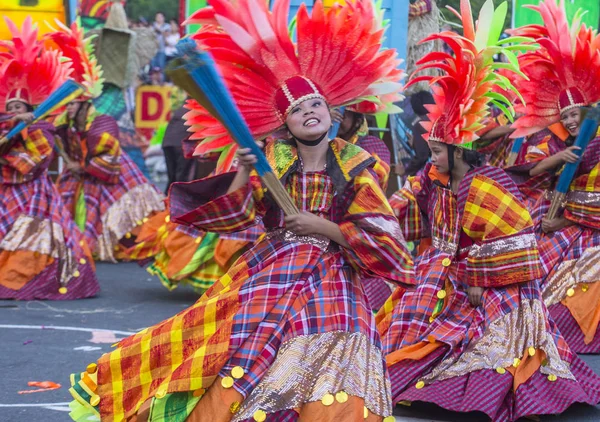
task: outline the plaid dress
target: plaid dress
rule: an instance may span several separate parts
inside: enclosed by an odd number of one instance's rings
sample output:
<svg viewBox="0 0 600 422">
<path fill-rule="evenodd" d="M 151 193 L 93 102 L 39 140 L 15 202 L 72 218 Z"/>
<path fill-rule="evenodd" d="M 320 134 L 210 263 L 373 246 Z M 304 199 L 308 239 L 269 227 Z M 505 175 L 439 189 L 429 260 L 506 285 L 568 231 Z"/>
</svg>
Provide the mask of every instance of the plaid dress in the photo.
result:
<svg viewBox="0 0 600 422">
<path fill-rule="evenodd" d="M 600 318 L 600 255 L 600 137 L 597 137 L 588 145 L 566 198 L 564 215 L 572 224 L 554 233 L 546 234 L 539 230 L 539 247 L 546 276 L 542 283 L 544 300 L 553 318 L 572 350 L 579 353 L 600 353 L 600 333 L 598 329 Z"/>
<path fill-rule="evenodd" d="M 239 233 L 219 234 L 200 230 L 193 227 L 176 223 L 170 220 L 170 211 L 168 207 L 165 211 L 157 214 L 145 221 L 136 237 L 136 244 L 124 252 L 131 260 L 137 260 L 140 265 L 148 265 L 147 270 L 150 274 L 157 276 L 163 285 L 171 291 L 182 284 L 191 286 L 197 293 L 202 294 L 216 282 L 229 268 L 239 256 L 260 239 L 264 233 L 264 229 L 261 223 Z"/>
<path fill-rule="evenodd" d="M 18 140 L 0 154 L 0 299 L 34 300 L 38 299 L 67 300 L 94 296 L 99 290 L 93 261 L 83 237 L 66 211 L 58 191 L 47 174 L 47 169 L 52 157 L 54 127 L 45 121 L 31 125 L 26 136 L 18 135 Z"/>
<path fill-rule="evenodd" d="M 325 172 L 301 173 L 295 148 L 283 142 L 268 144 L 266 154 L 277 175 L 300 210 L 308 211 L 337 223 L 351 248 L 341 248 L 323 236 L 298 236 L 285 230 L 282 212 L 254 177 L 249 184 L 232 193 L 225 194 L 235 174 L 230 173 L 194 182 L 176 184 L 171 190 L 171 216 L 177 221 L 220 233 L 230 233 L 252 227 L 261 215 L 267 232 L 265 238 L 240 257 L 224 276 L 192 306 L 174 317 L 120 342 L 115 350 L 99 359 L 97 370 L 72 376 L 75 416 L 80 417 L 96 412 L 109 421 L 120 421 L 149 407 L 151 421 L 201 420 L 209 414 L 216 420 L 266 420 L 290 421 L 298 419 L 298 412 L 311 421 L 318 415 L 331 414 L 329 420 L 379 420 L 392 412 L 388 381 L 375 322 L 360 282 L 360 275 L 384 276 L 398 283 L 410 282 L 411 259 L 392 211 L 371 169 L 374 159 L 361 149 L 336 138 L 330 145 Z"/>
<path fill-rule="evenodd" d="M 121 240 L 132 237 L 132 232 L 150 215 L 164 210 L 163 196 L 143 175 L 126 153 L 122 151 L 118 139 L 119 130 L 115 120 L 111 117 L 97 114 L 93 109 L 89 112 L 86 132 L 78 133 L 70 125 L 65 116 L 59 117 L 57 123 L 59 139 L 62 143 L 62 147 L 71 160 L 81 165 L 83 172 L 77 175 L 65 169 L 58 182 L 58 188 L 68 209 L 83 233 L 93 253 L 99 260 L 116 262 L 116 258 L 127 259 Z"/>
<path fill-rule="evenodd" d="M 427 236 L 432 237 L 432 246 L 419 257 L 415 267 L 417 287 L 393 294 L 377 317 L 391 380 L 393 402 L 420 401 L 434 403 L 449 410 L 465 412 L 480 411 L 496 421 L 514 421 L 526 415 L 559 413 L 574 402 L 597 403 L 600 399 L 600 379 L 572 353 L 549 317 L 538 286 L 542 274 L 532 221 L 520 198 L 517 187 L 502 170 L 491 167 L 476 168 L 467 173 L 456 196 L 447 186 L 448 180 L 435 172 L 429 163 L 422 176 L 411 180 L 407 186 L 396 194 L 392 202 L 400 218 L 409 219 L 404 229 L 408 239 Z M 481 306 L 473 307 L 468 300 L 467 290 L 471 285 L 484 288 Z"/>
</svg>

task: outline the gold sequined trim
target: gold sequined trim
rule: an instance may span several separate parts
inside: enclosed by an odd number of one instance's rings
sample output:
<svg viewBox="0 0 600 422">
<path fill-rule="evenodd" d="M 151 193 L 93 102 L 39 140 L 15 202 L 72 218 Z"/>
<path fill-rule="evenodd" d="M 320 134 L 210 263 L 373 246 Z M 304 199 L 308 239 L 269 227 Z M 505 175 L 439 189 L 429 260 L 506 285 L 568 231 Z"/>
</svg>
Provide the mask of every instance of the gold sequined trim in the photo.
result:
<svg viewBox="0 0 600 422">
<path fill-rule="evenodd" d="M 432 246 L 436 249 L 444 253 L 451 255 L 455 255 L 458 248 L 458 245 L 455 243 L 447 241 L 438 237 L 433 236 L 432 239 Z"/>
<path fill-rule="evenodd" d="M 257 386 L 242 404 L 240 411 L 235 416 L 232 422 L 238 422 L 252 417 L 256 411 L 261 410 L 269 414 L 288 409 L 301 407 L 304 403 L 317 402 L 329 403 L 333 399 L 343 400 L 348 395 L 363 398 L 367 407 L 376 415 L 390 415 L 392 411 L 390 384 L 386 376 L 381 351 L 362 333 L 337 332 L 294 337 L 285 342 L 279 350 L 276 359 Z"/>
<path fill-rule="evenodd" d="M 298 235 L 292 232 L 285 229 L 276 229 L 266 233 L 266 239 L 271 240 L 278 240 L 284 242 L 294 242 L 299 243 L 310 244 L 319 248 L 326 251 L 330 244 L 330 240 L 324 236 L 318 235 L 304 236 Z"/>
<path fill-rule="evenodd" d="M 464 375 L 478 370 L 487 369 L 495 370 L 499 373 L 504 373 L 503 368 L 520 365 L 520 359 L 531 347 L 545 352 L 548 365 L 540 368 L 540 372 L 547 374 L 552 373 L 559 377 L 567 379 L 574 379 L 567 363 L 561 359 L 552 336 L 546 329 L 545 309 L 539 300 L 521 301 L 521 306 L 517 309 L 492 322 L 488 327 L 482 338 L 470 345 L 465 352 L 458 356 L 451 356 L 442 361 L 430 374 L 423 378 L 426 384 Z"/>
<path fill-rule="evenodd" d="M 590 284 L 594 282 L 600 281 L 600 259 L 598 259 L 600 252 L 600 247 L 592 247 L 585 250 L 579 259 L 569 260 L 563 261 L 555 272 L 546 281 L 543 286 L 542 296 L 547 307 L 559 302 L 568 296 L 569 290 L 581 285 L 583 290 L 587 290 Z"/>
<path fill-rule="evenodd" d="M 67 247 L 64 237 L 64 233 L 61 226 L 48 219 L 42 219 L 21 215 L 17 219 L 9 231 L 0 243 L 0 250 L 13 251 L 23 250 L 32 251 L 40 255 L 47 255 L 57 259 L 59 263 L 60 283 L 61 287 L 67 285 L 77 271 L 77 262 L 72 250 Z"/>
<path fill-rule="evenodd" d="M 164 211 L 164 197 L 151 184 L 145 183 L 134 187 L 126 193 L 114 203 L 110 207 L 102 217 L 102 234 L 98 237 L 97 250 L 92 252 L 97 254 L 99 260 L 106 261 L 116 262 L 114 255 L 114 249 L 117 244 L 127 233 L 132 231 L 143 219 L 153 212 Z"/>
<path fill-rule="evenodd" d="M 469 253 L 471 257 L 477 258 L 497 256 L 500 254 L 529 249 L 537 249 L 537 244 L 536 239 L 534 234 L 525 234 L 521 235 L 513 236 L 507 239 L 501 239 L 481 245 L 472 245 Z"/>
</svg>

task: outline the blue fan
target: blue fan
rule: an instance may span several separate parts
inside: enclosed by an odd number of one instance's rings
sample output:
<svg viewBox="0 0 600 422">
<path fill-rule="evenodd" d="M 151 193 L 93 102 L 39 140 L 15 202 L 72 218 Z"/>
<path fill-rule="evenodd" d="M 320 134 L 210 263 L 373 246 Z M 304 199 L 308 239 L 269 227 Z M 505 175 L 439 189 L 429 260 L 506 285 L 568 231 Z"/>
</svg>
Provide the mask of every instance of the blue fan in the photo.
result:
<svg viewBox="0 0 600 422">
<path fill-rule="evenodd" d="M 195 42 L 190 39 L 183 39 L 177 44 L 178 57 L 167 70 L 168 74 L 172 81 L 183 89 L 223 124 L 240 147 L 249 148 L 259 161 L 255 165 L 256 170 L 273 197 L 286 214 L 290 215 L 298 213 L 297 208 L 283 186 L 275 175 L 263 152 L 256 143 L 249 129 L 216 67 L 212 56 L 207 52 L 198 49 Z"/>
<path fill-rule="evenodd" d="M 600 122 L 600 109 L 597 106 L 587 109 L 582 108 L 582 121 L 579 133 L 574 145 L 581 149 L 574 151 L 579 157 L 578 161 L 574 163 L 567 163 L 559 177 L 550 208 L 548 212 L 548 218 L 552 219 L 556 217 L 563 201 L 568 191 L 576 171 L 580 163 L 582 155 L 590 141 L 596 136 Z"/>
<path fill-rule="evenodd" d="M 3 137 L 0 141 L 0 145 L 2 145 L 25 129 L 34 122 L 38 121 L 43 119 L 55 110 L 76 98 L 83 93 L 84 89 L 81 85 L 72 80 L 67 80 L 43 102 L 33 111 L 34 119 L 32 123 L 26 124 L 24 122 L 20 122 Z"/>
</svg>

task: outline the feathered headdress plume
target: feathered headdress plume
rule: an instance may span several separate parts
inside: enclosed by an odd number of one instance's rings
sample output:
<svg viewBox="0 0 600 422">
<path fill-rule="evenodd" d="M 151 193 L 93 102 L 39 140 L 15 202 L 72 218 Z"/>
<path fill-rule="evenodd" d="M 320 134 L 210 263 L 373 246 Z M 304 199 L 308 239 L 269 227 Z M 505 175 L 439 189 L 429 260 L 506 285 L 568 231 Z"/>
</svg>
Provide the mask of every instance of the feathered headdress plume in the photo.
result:
<svg viewBox="0 0 600 422">
<path fill-rule="evenodd" d="M 525 114 L 514 123 L 515 131 L 512 137 L 522 137 L 539 131 L 558 121 L 562 112 L 570 108 L 584 106 L 600 101 L 600 36 L 581 22 L 582 12 L 578 11 L 570 26 L 566 16 L 564 0 L 545 0 L 537 6 L 526 6 L 540 13 L 545 25 L 527 25 L 512 31 L 514 35 L 532 37 L 542 48 L 536 51 L 518 56 L 522 71 L 528 76 L 528 80 L 519 83 L 519 90 L 527 103 L 518 110 Z"/>
<path fill-rule="evenodd" d="M 70 73 L 69 64 L 62 62 L 59 53 L 45 49 L 43 43 L 37 40 L 38 30 L 32 23 L 31 17 L 26 18 L 21 29 L 17 28 L 11 20 L 4 17 L 12 36 L 11 40 L 0 41 L 0 111 L 5 111 L 7 102 L 14 101 L 21 101 L 31 105 L 38 105 L 60 86 L 68 77 Z"/>
<path fill-rule="evenodd" d="M 325 10 L 320 0 L 316 1 L 310 16 L 304 4 L 300 6 L 296 19 L 296 45 L 288 31 L 288 18 L 289 0 L 276 1 L 271 13 L 263 0 L 239 0 L 233 3 L 227 0 L 209 0 L 210 7 L 197 11 L 186 23 L 209 24 L 193 36 L 201 48 L 211 54 L 252 134 L 257 139 L 265 137 L 284 125 L 287 112 L 298 101 L 318 96 L 325 99 L 330 106 L 337 107 L 367 100 L 380 105 L 382 96 L 398 93 L 402 87 L 399 83 L 402 75 L 395 50 L 381 50 L 383 31 L 380 20 L 370 0 L 352 0 L 342 6 L 338 4 Z M 192 100 L 188 105 L 191 111 L 185 115 L 194 139 L 200 140 L 195 154 L 203 156 L 221 152 L 217 171 L 226 171 L 231 167 L 237 147 L 224 127 L 205 109 Z"/>
<path fill-rule="evenodd" d="M 80 100 L 88 100 L 98 97 L 102 92 L 103 83 L 102 74 L 102 67 L 98 64 L 93 50 L 92 37 L 85 38 L 83 30 L 76 21 L 69 28 L 57 20 L 58 29 L 45 35 L 45 39 L 50 41 L 50 47 L 59 50 L 62 56 L 70 60 L 73 71 L 71 76 L 75 81 L 84 86 L 85 91 Z"/>
<path fill-rule="evenodd" d="M 524 44 L 532 40 L 524 37 L 501 38 L 507 7 L 506 1 L 495 9 L 491 0 L 483 4 L 476 26 L 473 19 L 469 0 L 461 0 L 460 13 L 449 7 L 449 9 L 461 19 L 463 26 L 463 35 L 448 31 L 426 37 L 422 42 L 441 40 L 453 50 L 454 56 L 444 52 L 432 52 L 419 61 L 417 72 L 434 67 L 442 72 L 441 76 L 414 76 L 407 86 L 423 81 L 428 81 L 433 91 L 435 104 L 427 106 L 429 121 L 421 123 L 428 133 L 424 138 L 450 144 L 459 144 L 466 148 L 472 147 L 472 142 L 478 139 L 477 132 L 484 128 L 482 121 L 489 113 L 490 104 L 493 104 L 505 113 L 511 120 L 514 113 L 511 102 L 502 94 L 493 88 L 497 87 L 520 96 L 510 79 L 495 70 L 502 69 L 524 76 L 520 71 L 514 50 L 531 50 L 537 47 Z M 495 54 L 503 54 L 508 58 L 508 63 L 494 61 Z"/>
</svg>

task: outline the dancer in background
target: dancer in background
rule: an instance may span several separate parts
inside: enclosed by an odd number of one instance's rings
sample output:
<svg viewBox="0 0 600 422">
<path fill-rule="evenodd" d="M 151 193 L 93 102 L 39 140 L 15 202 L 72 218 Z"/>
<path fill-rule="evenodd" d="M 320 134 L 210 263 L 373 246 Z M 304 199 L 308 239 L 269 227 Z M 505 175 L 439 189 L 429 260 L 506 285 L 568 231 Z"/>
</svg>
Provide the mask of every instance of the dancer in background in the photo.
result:
<svg viewBox="0 0 600 422">
<path fill-rule="evenodd" d="M 445 33 L 438 35 L 453 47 L 455 55 L 425 57 L 422 66 L 435 66 L 444 72 L 441 78 L 433 81 L 435 104 L 431 109 L 425 126 L 432 157 L 422 174 L 412 179 L 392 202 L 396 212 L 405 222 L 405 232 L 409 237 L 430 236 L 433 244 L 416 261 L 416 288 L 390 298 L 378 316 L 391 382 L 394 402 L 413 401 L 433 403 L 449 410 L 463 412 L 481 411 L 494 421 L 514 421 L 526 416 L 560 413 L 574 403 L 597 404 L 600 400 L 600 378 L 572 352 L 552 321 L 542 299 L 539 283 L 543 275 L 532 221 L 517 187 L 502 169 L 481 165 L 481 157 L 470 148 L 489 108 L 490 97 L 485 96 L 498 81 L 493 74 L 493 62 L 486 60 L 487 47 L 473 41 L 481 39 L 481 32 L 504 21 L 502 13 L 496 12 L 493 25 L 481 13 L 477 33 L 474 28 L 468 0 L 461 0 L 464 37 Z M 490 36 L 491 45 L 495 48 L 496 40 Z"/>
<path fill-rule="evenodd" d="M 397 91 L 400 74 L 393 50 L 377 51 L 383 35 L 376 24 L 372 1 L 356 1 L 324 11 L 321 1 L 315 2 L 311 17 L 303 4 L 297 14 L 297 50 L 288 33 L 288 1 L 277 2 L 271 13 L 263 0 L 240 0 L 233 9 L 227 0 L 210 0 L 214 8 L 201 9 L 191 20 L 214 23 L 230 21 L 243 30 L 229 32 L 222 26 L 203 32 L 199 43 L 211 53 L 252 133 L 266 135 L 285 125 L 292 139 L 266 143 L 266 158 L 301 213 L 286 216 L 250 169 L 257 159 L 245 149 L 239 150 L 239 170 L 194 182 L 175 184 L 170 192 L 171 214 L 174 221 L 221 233 L 235 232 L 254 225 L 261 216 L 268 234 L 241 258 L 189 309 L 118 344 L 116 350 L 102 357 L 95 372 L 74 375 L 75 417 L 93 413 L 117 420 L 133 417 L 156 420 L 218 421 L 273 420 L 381 421 L 384 417 L 393 420 L 387 377 L 372 314 L 359 280 L 366 275 L 385 277 L 399 283 L 409 283 L 412 262 L 395 219 L 372 168 L 376 161 L 365 151 L 338 138 L 326 139 L 331 124 L 329 108 L 359 101 L 380 84 Z M 337 85 L 330 72 L 310 62 L 318 55 L 327 66 L 340 71 L 339 80 L 353 81 Z M 259 37 L 249 47 L 247 35 L 265 31 L 276 34 L 267 47 Z M 205 126 L 197 135 L 201 140 L 206 130 L 227 137 L 226 129 L 218 124 Z M 83 392 L 88 380 L 97 380 L 97 388 L 91 397 Z M 363 49 L 346 40 L 370 39 Z M 209 117 L 207 111 L 195 106 L 195 115 Z M 244 47 L 256 52 L 251 58 L 243 54 Z M 241 63 L 229 61 L 232 53 Z M 279 57 L 277 63 L 262 58 Z M 339 42 L 329 42 L 334 35 Z"/>
<path fill-rule="evenodd" d="M 59 30 L 47 35 L 47 40 L 66 57 L 70 59 L 73 69 L 72 77 L 86 88 L 86 92 L 79 98 L 68 104 L 65 111 L 55 122 L 62 149 L 70 159 L 57 184 L 64 201 L 78 226 L 82 231 L 95 257 L 103 262 L 129 258 L 122 252 L 132 245 L 136 232 L 146 219 L 154 213 L 164 210 L 163 196 L 145 177 L 121 148 L 118 139 L 119 129 L 114 118 L 97 113 L 90 101 L 102 92 L 101 71 L 92 52 L 91 40 L 83 38 L 83 31 L 74 23 L 71 28 L 61 26 Z"/>
<path fill-rule="evenodd" d="M 5 111 L 0 116 L 0 201 L 0 299 L 34 300 L 38 299 L 67 300 L 94 296 L 99 290 L 92 258 L 86 243 L 71 218 L 62 201 L 60 194 L 48 176 L 47 169 L 52 159 L 54 142 L 54 127 L 49 122 L 41 121 L 33 124 L 14 138 L 6 139 L 2 137 L 18 122 L 32 123 L 34 106 L 43 101 L 67 79 L 70 71 L 68 63 L 62 62 L 59 53 L 45 50 L 42 43 L 37 40 L 38 29 L 31 24 L 31 18 L 27 18 L 20 32 L 10 20 L 5 19 L 14 39 L 0 42 L 0 46 L 5 52 L 0 58 L 0 110 Z"/>
<path fill-rule="evenodd" d="M 532 176 L 550 179 L 550 187 L 554 186 L 564 164 L 577 162 L 577 147 L 573 146 L 581 125 L 581 107 L 600 101 L 600 36 L 580 22 L 569 26 L 563 0 L 557 5 L 554 0 L 547 0 L 535 8 L 543 18 L 544 26 L 524 26 L 515 32 L 534 38 L 545 48 L 521 57 L 522 67 L 529 80 L 521 84 L 527 105 L 524 116 L 514 124 L 522 134 L 559 121 L 569 134 L 565 142 L 551 140 L 536 147 L 540 158 L 530 170 Z M 600 353 L 600 334 L 598 330 L 600 319 L 600 272 L 597 263 L 600 258 L 600 185 L 596 179 L 600 168 L 600 137 L 590 141 L 567 194 L 563 213 L 552 219 L 546 217 L 551 195 L 541 198 L 538 208 L 541 215 L 538 235 L 543 267 L 547 275 L 542 283 L 544 299 L 561 332 L 573 350 L 580 353 Z"/>
</svg>

